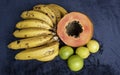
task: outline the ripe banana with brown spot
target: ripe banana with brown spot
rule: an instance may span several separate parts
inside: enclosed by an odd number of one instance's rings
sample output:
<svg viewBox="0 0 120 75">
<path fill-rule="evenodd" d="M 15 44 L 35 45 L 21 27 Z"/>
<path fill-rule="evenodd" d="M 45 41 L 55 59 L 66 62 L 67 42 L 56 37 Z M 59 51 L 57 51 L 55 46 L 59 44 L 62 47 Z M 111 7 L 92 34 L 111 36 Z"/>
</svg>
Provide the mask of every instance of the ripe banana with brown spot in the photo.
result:
<svg viewBox="0 0 120 75">
<path fill-rule="evenodd" d="M 48 56 L 40 58 L 37 58 L 36 60 L 44 62 L 50 61 L 54 60 L 56 56 L 58 56 L 59 51 L 57 50 L 56 52 Z"/>
<path fill-rule="evenodd" d="M 59 42 L 51 42 L 51 43 L 38 47 L 24 50 L 20 52 L 17 54 L 16 53 L 15 59 L 20 60 L 25 60 L 38 59 L 40 60 L 41 58 L 41 61 L 49 61 L 49 60 L 54 58 L 50 56 L 52 55 L 53 57 L 53 55 L 56 56 L 58 55 L 59 46 Z M 47 58 L 49 59 L 44 59 Z M 48 58 L 49 57 L 51 58 Z"/>
<path fill-rule="evenodd" d="M 47 5 L 47 7 L 49 7 L 54 13 L 56 17 L 57 23 L 59 22 L 61 18 L 61 14 L 58 9 L 57 9 L 50 5 Z"/>
<path fill-rule="evenodd" d="M 35 19 L 27 19 L 22 21 L 21 21 L 16 24 L 16 28 L 20 29 L 29 28 L 39 28 L 48 29 L 52 29 L 51 25 L 50 25 L 44 21 Z"/>
<path fill-rule="evenodd" d="M 30 11 L 26 11 L 22 12 L 21 17 L 24 19 L 37 19 L 42 20 L 51 25 L 52 28 L 53 26 L 53 24 L 51 19 L 44 13 L 39 11 L 29 10 Z"/>
<path fill-rule="evenodd" d="M 26 28 L 28 29 L 15 30 L 13 34 L 15 37 L 20 38 L 26 38 L 31 37 L 38 36 L 42 35 L 40 36 L 45 35 L 51 34 L 53 33 L 49 30 L 40 28 Z"/>
<path fill-rule="evenodd" d="M 62 6 L 55 4 L 48 4 L 50 5 L 57 9 L 61 12 L 62 17 L 68 13 L 67 10 L 65 10 Z"/>
<path fill-rule="evenodd" d="M 14 49 L 15 50 L 19 49 L 30 48 L 40 46 L 45 44 L 49 42 L 49 40 L 53 38 L 53 35 L 41 35 L 43 36 L 39 36 L 28 38 L 22 39 L 15 41 L 11 42 L 8 46 L 8 48 Z"/>
<path fill-rule="evenodd" d="M 46 5 L 42 4 L 37 4 L 39 5 L 35 5 L 33 8 L 33 10 L 45 12 L 44 13 L 49 16 L 55 26 L 56 22 L 56 17 L 53 11 Z"/>
</svg>

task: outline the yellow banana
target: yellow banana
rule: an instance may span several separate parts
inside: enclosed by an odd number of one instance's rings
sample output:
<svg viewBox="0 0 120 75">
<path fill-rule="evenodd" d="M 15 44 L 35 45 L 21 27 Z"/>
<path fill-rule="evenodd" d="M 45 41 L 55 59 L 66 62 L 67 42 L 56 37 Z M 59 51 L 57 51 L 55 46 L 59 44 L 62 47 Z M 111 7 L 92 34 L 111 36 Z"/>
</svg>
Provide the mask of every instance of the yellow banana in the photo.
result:
<svg viewBox="0 0 120 75">
<path fill-rule="evenodd" d="M 8 46 L 8 48 L 15 49 L 15 50 L 19 49 L 30 48 L 40 46 L 45 44 L 49 42 L 49 40 L 54 36 L 52 35 L 43 35 L 41 36 L 40 36 L 28 38 L 23 39 L 11 42 Z"/>
<path fill-rule="evenodd" d="M 30 10 L 28 11 L 24 11 L 21 15 L 22 18 L 25 19 L 39 19 L 44 21 L 49 24 L 53 27 L 53 24 L 51 19 L 44 13 L 39 11 Z"/>
<path fill-rule="evenodd" d="M 58 56 L 59 51 L 57 50 L 56 52 L 51 55 L 45 57 L 39 58 L 36 59 L 36 60 L 44 62 L 50 61 L 54 60 L 56 56 Z"/>
<path fill-rule="evenodd" d="M 56 17 L 54 13 L 50 8 L 43 4 L 38 4 L 40 5 L 35 5 L 33 8 L 33 10 L 45 12 L 44 13 L 49 16 L 53 23 L 54 24 L 56 24 Z"/>
<path fill-rule="evenodd" d="M 16 37 L 19 38 L 26 38 L 30 37 L 43 35 L 52 34 L 52 32 L 50 30 L 38 28 L 29 28 L 25 29 L 17 30 L 12 34 Z"/>
<path fill-rule="evenodd" d="M 56 17 L 57 23 L 59 22 L 61 18 L 61 14 L 58 9 L 53 6 L 49 5 L 47 5 L 54 13 Z"/>
<path fill-rule="evenodd" d="M 65 10 L 62 6 L 55 4 L 48 4 L 50 5 L 57 9 L 61 12 L 62 17 L 68 13 L 67 10 Z"/>
<path fill-rule="evenodd" d="M 21 21 L 16 24 L 16 28 L 20 29 L 29 28 L 41 28 L 48 29 L 52 29 L 52 28 L 49 24 L 44 21 L 35 19 L 27 19 L 22 21 Z"/>
<path fill-rule="evenodd" d="M 54 54 L 55 53 L 59 50 L 59 43 L 57 42 L 51 42 L 51 43 L 38 47 L 24 50 L 20 52 L 17 54 L 16 53 L 15 59 L 20 60 L 25 60 L 38 59 L 42 58 L 47 57 Z M 50 58 L 49 57 L 49 59 L 50 59 Z"/>
</svg>

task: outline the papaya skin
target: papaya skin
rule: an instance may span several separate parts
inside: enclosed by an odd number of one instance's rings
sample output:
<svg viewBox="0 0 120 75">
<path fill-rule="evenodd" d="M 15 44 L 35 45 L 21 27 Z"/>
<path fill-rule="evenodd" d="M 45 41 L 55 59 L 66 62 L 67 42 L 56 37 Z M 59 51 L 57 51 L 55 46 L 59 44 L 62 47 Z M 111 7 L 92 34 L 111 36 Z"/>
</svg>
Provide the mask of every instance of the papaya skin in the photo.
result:
<svg viewBox="0 0 120 75">
<path fill-rule="evenodd" d="M 88 43 L 91 39 L 93 35 L 94 30 L 93 29 L 93 24 L 89 18 L 84 14 L 79 12 L 71 12 L 69 13 L 62 18 L 59 22 L 57 26 L 57 33 L 59 37 L 65 44 L 73 47 L 77 47 L 82 46 Z M 67 26 L 69 22 L 73 22 L 74 21 L 79 21 L 79 22 L 82 27 L 83 30 L 80 34 L 79 32 L 79 37 L 75 38 L 74 36 L 69 36 L 66 32 L 66 26 Z"/>
</svg>

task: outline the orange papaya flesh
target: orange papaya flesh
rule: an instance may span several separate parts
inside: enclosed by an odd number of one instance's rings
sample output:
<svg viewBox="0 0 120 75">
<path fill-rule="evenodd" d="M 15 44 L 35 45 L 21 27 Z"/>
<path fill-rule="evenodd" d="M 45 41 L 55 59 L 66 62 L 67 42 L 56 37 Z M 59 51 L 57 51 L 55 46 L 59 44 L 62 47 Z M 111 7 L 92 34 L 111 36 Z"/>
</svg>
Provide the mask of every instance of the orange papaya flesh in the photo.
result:
<svg viewBox="0 0 120 75">
<path fill-rule="evenodd" d="M 93 24 L 89 18 L 84 14 L 79 12 L 71 12 L 67 14 L 59 21 L 59 22 L 57 26 L 57 34 L 62 41 L 67 45 L 71 46 L 72 47 L 77 47 L 82 46 L 88 43 L 91 39 L 93 35 L 93 30 L 94 32 L 93 28 Z"/>
</svg>

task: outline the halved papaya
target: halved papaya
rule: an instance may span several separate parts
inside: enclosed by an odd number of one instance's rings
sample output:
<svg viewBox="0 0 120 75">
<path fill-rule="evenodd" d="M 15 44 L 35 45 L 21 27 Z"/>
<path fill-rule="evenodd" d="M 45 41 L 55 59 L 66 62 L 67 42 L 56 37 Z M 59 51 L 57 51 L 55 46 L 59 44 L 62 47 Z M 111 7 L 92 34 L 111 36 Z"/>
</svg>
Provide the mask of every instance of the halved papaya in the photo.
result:
<svg viewBox="0 0 120 75">
<path fill-rule="evenodd" d="M 57 34 L 62 41 L 67 45 L 74 47 L 82 46 L 88 43 L 89 39 L 90 41 L 93 35 L 93 24 L 89 18 L 84 14 L 79 12 L 71 12 L 67 14 L 59 21 L 59 22 L 57 26 Z"/>
</svg>

